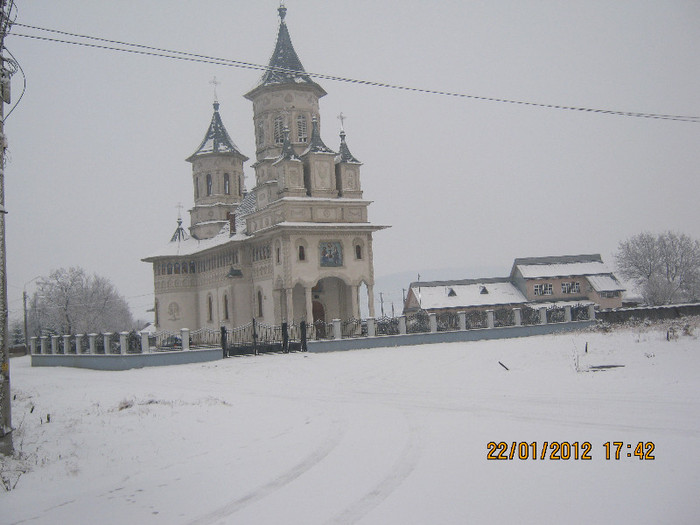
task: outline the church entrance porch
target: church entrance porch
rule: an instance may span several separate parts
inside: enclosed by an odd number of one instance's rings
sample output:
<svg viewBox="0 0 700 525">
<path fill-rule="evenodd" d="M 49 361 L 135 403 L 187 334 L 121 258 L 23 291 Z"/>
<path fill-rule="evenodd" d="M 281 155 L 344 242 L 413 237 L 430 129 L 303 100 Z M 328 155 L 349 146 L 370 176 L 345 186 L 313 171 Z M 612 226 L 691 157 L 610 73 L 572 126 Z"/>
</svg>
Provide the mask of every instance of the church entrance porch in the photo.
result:
<svg viewBox="0 0 700 525">
<path fill-rule="evenodd" d="M 319 321 L 329 324 L 334 319 L 348 320 L 352 318 L 359 319 L 360 315 L 358 295 L 359 286 L 350 285 L 338 277 L 328 277 L 318 280 L 314 286 L 305 286 L 300 283 L 296 284 L 291 293 L 291 308 L 286 309 L 292 312 L 291 318 L 298 322 L 304 320 L 309 324 Z"/>
</svg>

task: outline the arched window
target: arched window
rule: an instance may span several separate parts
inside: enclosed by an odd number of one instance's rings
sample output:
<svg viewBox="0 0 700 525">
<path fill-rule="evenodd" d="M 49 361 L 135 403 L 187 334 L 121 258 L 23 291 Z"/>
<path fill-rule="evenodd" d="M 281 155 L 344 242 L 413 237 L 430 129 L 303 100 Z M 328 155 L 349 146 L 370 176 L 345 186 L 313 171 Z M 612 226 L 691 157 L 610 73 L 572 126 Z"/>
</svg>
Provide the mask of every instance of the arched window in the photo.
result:
<svg viewBox="0 0 700 525">
<path fill-rule="evenodd" d="M 306 143 L 308 140 L 307 121 L 305 115 L 297 115 L 297 136 L 298 142 Z"/>
<path fill-rule="evenodd" d="M 229 320 L 229 308 L 228 295 L 224 294 L 223 309 L 223 316 L 225 320 Z"/>
<path fill-rule="evenodd" d="M 175 263 L 174 266 L 174 273 L 176 274 L 180 274 L 180 265 L 179 263 Z"/>
<path fill-rule="evenodd" d="M 225 174 L 224 175 L 224 192 L 226 195 L 230 195 L 230 177 L 228 173 L 227 173 Z"/>
<path fill-rule="evenodd" d="M 305 250 L 303 245 L 300 245 L 298 248 L 298 257 L 299 261 L 305 261 Z"/>
<path fill-rule="evenodd" d="M 206 182 L 207 190 L 206 188 L 207 196 L 211 196 L 212 194 L 212 179 L 211 174 L 207 174 L 206 177 Z"/>
<path fill-rule="evenodd" d="M 362 247 L 360 244 L 356 244 L 358 245 L 355 245 L 355 251 L 356 259 L 361 260 L 362 258 Z"/>
<path fill-rule="evenodd" d="M 190 273 L 196 273 L 196 265 L 194 261 L 192 261 L 189 263 L 190 267 Z"/>
<path fill-rule="evenodd" d="M 284 140 L 284 120 L 282 116 L 279 116 L 274 119 L 274 140 L 276 144 L 282 144 Z"/>
<path fill-rule="evenodd" d="M 208 304 L 208 321 L 212 323 L 213 317 L 213 301 L 211 296 L 208 296 L 208 300 L 207 298 Z"/>
<path fill-rule="evenodd" d="M 258 317 L 263 317 L 263 296 L 261 291 L 258 291 L 257 295 L 258 305 Z"/>
<path fill-rule="evenodd" d="M 169 274 L 169 275 L 173 273 L 173 267 L 172 263 L 168 263 L 167 266 L 167 274 Z"/>
</svg>

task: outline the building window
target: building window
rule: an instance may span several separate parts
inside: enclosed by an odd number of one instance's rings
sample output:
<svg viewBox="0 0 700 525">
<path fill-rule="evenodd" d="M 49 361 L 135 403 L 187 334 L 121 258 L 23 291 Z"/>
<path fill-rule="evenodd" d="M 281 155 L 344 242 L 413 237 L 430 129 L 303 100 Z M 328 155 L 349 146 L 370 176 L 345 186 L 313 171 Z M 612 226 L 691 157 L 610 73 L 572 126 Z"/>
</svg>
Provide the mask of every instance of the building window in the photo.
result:
<svg viewBox="0 0 700 525">
<path fill-rule="evenodd" d="M 561 288 L 562 294 L 576 294 L 580 293 L 580 282 L 561 282 Z"/>
<path fill-rule="evenodd" d="M 279 264 L 280 264 L 281 260 L 281 251 L 279 247 L 277 247 L 276 250 L 276 263 Z"/>
<path fill-rule="evenodd" d="M 279 116 L 274 119 L 274 140 L 276 144 L 282 144 L 284 140 L 284 124 L 282 116 Z"/>
<path fill-rule="evenodd" d="M 157 327 L 159 324 L 159 305 L 158 300 L 155 300 L 154 307 L 154 322 Z"/>
<path fill-rule="evenodd" d="M 176 274 L 180 274 L 180 265 L 179 263 L 175 263 L 174 266 L 174 273 Z"/>
<path fill-rule="evenodd" d="M 362 246 L 358 244 L 356 245 L 355 246 L 355 255 L 357 260 L 361 260 L 362 258 Z"/>
<path fill-rule="evenodd" d="M 601 298 L 612 298 L 619 297 L 620 293 L 619 291 L 601 291 L 599 294 Z"/>
<path fill-rule="evenodd" d="M 305 261 L 305 251 L 304 246 L 300 245 L 298 248 L 298 257 L 299 261 Z"/>
<path fill-rule="evenodd" d="M 211 196 L 212 194 L 212 179 L 211 174 L 207 174 L 206 176 L 207 196 Z"/>
<path fill-rule="evenodd" d="M 230 177 L 228 173 L 227 173 L 225 174 L 224 175 L 224 192 L 226 195 L 230 195 Z"/>
<path fill-rule="evenodd" d="M 208 309 L 207 308 L 208 317 L 208 322 L 212 322 L 213 320 L 213 301 L 211 296 L 208 296 L 207 300 L 208 304 L 207 303 Z"/>
<path fill-rule="evenodd" d="M 169 274 L 169 275 L 173 273 L 173 267 L 172 263 L 168 263 L 167 266 L 167 274 Z"/>
<path fill-rule="evenodd" d="M 199 177 L 196 177 L 195 180 L 194 187 L 195 199 L 198 199 L 199 197 Z"/>
<path fill-rule="evenodd" d="M 228 297 L 225 293 L 223 303 L 223 316 L 225 320 L 229 320 L 229 306 Z"/>
<path fill-rule="evenodd" d="M 258 317 L 263 317 L 263 296 L 261 291 L 257 292 L 258 312 Z"/>
<path fill-rule="evenodd" d="M 306 143 L 308 140 L 307 121 L 305 115 L 297 115 L 297 136 L 298 142 Z"/>
<path fill-rule="evenodd" d="M 258 121 L 257 130 L 257 134 L 258 148 L 262 148 L 264 144 L 265 133 L 264 132 L 264 122 L 261 120 Z"/>
<path fill-rule="evenodd" d="M 550 283 L 546 283 L 542 284 L 538 284 L 534 285 L 534 295 L 539 296 L 548 295 L 552 295 L 553 291 L 552 284 Z"/>
</svg>

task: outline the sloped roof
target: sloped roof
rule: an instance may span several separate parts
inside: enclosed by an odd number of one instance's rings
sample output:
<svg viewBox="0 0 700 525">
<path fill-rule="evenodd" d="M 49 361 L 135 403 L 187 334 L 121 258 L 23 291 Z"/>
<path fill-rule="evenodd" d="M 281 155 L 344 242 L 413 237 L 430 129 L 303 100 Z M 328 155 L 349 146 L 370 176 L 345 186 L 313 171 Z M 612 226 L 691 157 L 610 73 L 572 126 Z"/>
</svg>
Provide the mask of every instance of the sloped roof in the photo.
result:
<svg viewBox="0 0 700 525">
<path fill-rule="evenodd" d="M 422 283 L 418 282 L 411 283 L 411 288 L 418 299 L 422 309 L 453 308 L 480 306 L 492 306 L 512 304 L 522 304 L 528 302 L 525 297 L 508 279 L 496 279 L 467 280 L 459 281 L 442 281 Z"/>
<path fill-rule="evenodd" d="M 612 270 L 603 262 L 599 254 L 593 254 L 589 255 L 582 255 L 526 258 L 515 258 L 511 275 L 518 269 L 524 278 L 539 278 L 562 277 L 581 275 L 612 274 Z"/>
<path fill-rule="evenodd" d="M 287 84 L 307 85 L 313 87 L 321 97 L 327 93 L 307 74 L 294 48 L 285 20 L 287 9 L 282 5 L 278 10 L 280 18 L 280 23 L 275 48 L 269 62 L 268 67 L 263 74 L 257 86 L 246 94 L 246 98 L 251 98 L 254 92 L 263 87 Z"/>
<path fill-rule="evenodd" d="M 302 157 L 311 153 L 322 153 L 335 154 L 335 152 L 326 146 L 322 140 L 320 134 L 318 119 L 314 116 L 312 119 L 312 132 L 308 146 L 305 150 L 301 155 Z"/>
<path fill-rule="evenodd" d="M 613 291 L 623 291 L 626 289 L 611 275 L 587 275 L 586 277 L 589 282 L 596 292 Z"/>
<path fill-rule="evenodd" d="M 340 133 L 340 144 L 339 153 L 335 159 L 335 163 L 350 163 L 361 164 L 361 162 L 353 156 L 348 147 L 345 140 L 346 134 L 343 129 Z"/>
<path fill-rule="evenodd" d="M 196 156 L 215 153 L 235 153 L 244 157 L 244 160 L 248 160 L 233 142 L 224 126 L 219 113 L 219 102 L 213 102 L 214 112 L 208 129 L 201 143 L 197 149 L 187 160 L 191 162 Z"/>
</svg>

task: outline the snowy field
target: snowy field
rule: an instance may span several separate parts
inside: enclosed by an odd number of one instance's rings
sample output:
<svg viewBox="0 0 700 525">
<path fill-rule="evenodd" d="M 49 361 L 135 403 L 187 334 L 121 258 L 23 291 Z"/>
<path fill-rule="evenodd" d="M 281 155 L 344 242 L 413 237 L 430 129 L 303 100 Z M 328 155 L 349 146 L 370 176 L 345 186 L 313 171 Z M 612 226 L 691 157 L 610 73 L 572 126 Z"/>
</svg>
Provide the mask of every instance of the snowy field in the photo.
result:
<svg viewBox="0 0 700 525">
<path fill-rule="evenodd" d="M 302 524 L 347 523 L 382 524 L 551 523 L 700 523 L 700 340 L 691 333 L 667 342 L 665 329 L 634 328 L 608 333 L 583 332 L 530 338 L 316 354 L 269 355 L 233 358 L 213 363 L 113 372 L 58 368 L 31 368 L 28 358 L 12 359 L 13 417 L 16 447 L 24 454 L 22 461 L 3 461 L 3 475 L 18 483 L 10 493 L 0 489 L 0 522 L 38 524 Z M 486 460 L 488 442 L 536 442 L 538 457 L 544 442 L 591 442 L 590 460 L 563 460 L 541 459 Z M 633 455 L 637 442 L 654 443 L 653 459 L 640 460 Z M 605 458 L 604 442 L 624 442 L 619 460 Z M 30 468 L 17 480 L 11 468 Z M 625 365 L 596 371 L 590 366 Z"/>
</svg>

